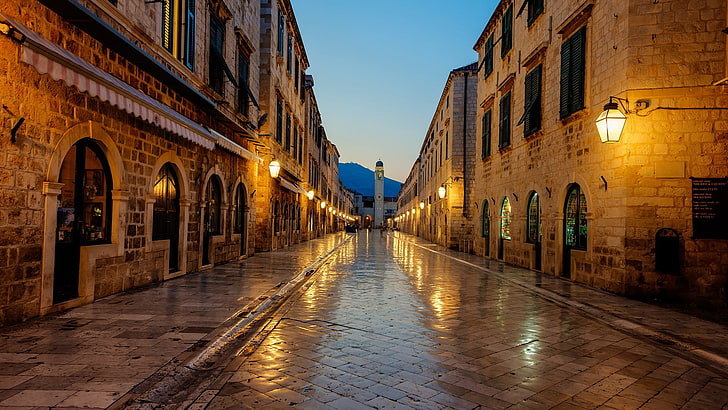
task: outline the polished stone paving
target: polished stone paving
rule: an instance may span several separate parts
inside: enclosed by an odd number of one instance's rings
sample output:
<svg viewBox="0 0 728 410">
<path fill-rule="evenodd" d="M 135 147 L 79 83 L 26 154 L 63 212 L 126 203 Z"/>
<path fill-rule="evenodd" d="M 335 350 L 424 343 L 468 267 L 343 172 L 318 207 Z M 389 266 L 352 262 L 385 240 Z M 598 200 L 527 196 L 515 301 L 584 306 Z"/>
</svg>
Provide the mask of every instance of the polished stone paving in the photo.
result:
<svg viewBox="0 0 728 410">
<path fill-rule="evenodd" d="M 268 328 L 257 350 L 236 357 L 210 389 L 199 397 L 191 408 L 225 409 L 230 408 L 392 409 L 497 408 L 623 409 L 628 408 L 665 409 L 679 408 L 716 409 L 728 407 L 728 370 L 720 360 L 712 364 L 715 372 L 702 365 L 710 356 L 689 350 L 699 346 L 720 355 L 728 336 L 725 327 L 530 272 L 443 249 L 402 234 L 377 235 L 360 232 L 314 279 L 310 287 L 282 310 Z M 694 332 L 680 341 L 671 338 L 687 331 Z M 659 330 L 671 332 L 656 339 L 650 337 Z M 667 345 L 684 341 L 688 350 Z"/>
<path fill-rule="evenodd" d="M 356 235 L 336 234 L 151 286 L 106 298 L 95 303 L 0 330 L 0 409 L 119 407 L 125 397 L 168 368 L 195 356 L 260 302 L 330 249 L 351 238 L 279 311 L 265 313 L 275 315 L 252 346 L 223 364 L 224 369 L 178 406 L 194 409 L 267 408 L 357 409 L 362 408 L 554 408 L 573 409 L 594 408 L 715 409 L 728 407 L 728 328 L 692 316 L 601 292 L 564 280 L 445 249 L 408 235 L 361 232 Z M 147 408 L 162 407 L 149 402 Z"/>
<path fill-rule="evenodd" d="M 260 296 L 275 290 L 280 283 L 287 281 L 347 237 L 342 233 L 303 243 L 284 249 L 259 254 L 241 261 L 218 266 L 142 289 L 138 289 L 104 298 L 88 305 L 0 329 L 0 408 L 26 409 L 37 408 L 106 408 L 173 359 L 180 361 L 198 350 L 231 321 L 246 313 L 246 306 L 255 306 Z"/>
</svg>

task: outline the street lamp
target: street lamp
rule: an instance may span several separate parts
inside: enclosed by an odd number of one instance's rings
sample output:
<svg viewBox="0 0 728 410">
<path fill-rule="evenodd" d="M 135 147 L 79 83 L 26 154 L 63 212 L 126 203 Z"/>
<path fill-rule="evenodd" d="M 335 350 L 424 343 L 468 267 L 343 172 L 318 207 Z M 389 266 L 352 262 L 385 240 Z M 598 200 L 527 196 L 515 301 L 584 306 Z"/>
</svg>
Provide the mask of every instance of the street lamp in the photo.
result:
<svg viewBox="0 0 728 410">
<path fill-rule="evenodd" d="M 327 208 L 326 207 L 326 203 L 327 202 L 323 201 L 320 203 L 320 207 L 323 209 Z"/>
<path fill-rule="evenodd" d="M 445 197 L 446 193 L 446 187 L 443 185 L 439 187 L 437 192 L 440 199 L 442 199 Z"/>
<path fill-rule="evenodd" d="M 421 201 L 419 204 L 420 209 L 424 209 L 425 205 L 424 201 Z"/>
<path fill-rule="evenodd" d="M 313 191 L 315 190 L 310 190 L 309 192 L 308 190 L 307 196 L 309 200 L 313 200 L 315 192 Z"/>
<path fill-rule="evenodd" d="M 604 105 L 604 111 L 600 113 L 596 121 L 597 129 L 602 143 L 613 143 L 619 141 L 626 121 L 626 117 L 619 109 L 619 105 L 613 101 L 617 97 L 610 97 L 610 102 Z"/>
<path fill-rule="evenodd" d="M 276 160 L 275 159 L 270 162 L 269 167 L 269 171 L 272 178 L 277 178 L 279 175 L 281 167 L 280 163 Z"/>
</svg>

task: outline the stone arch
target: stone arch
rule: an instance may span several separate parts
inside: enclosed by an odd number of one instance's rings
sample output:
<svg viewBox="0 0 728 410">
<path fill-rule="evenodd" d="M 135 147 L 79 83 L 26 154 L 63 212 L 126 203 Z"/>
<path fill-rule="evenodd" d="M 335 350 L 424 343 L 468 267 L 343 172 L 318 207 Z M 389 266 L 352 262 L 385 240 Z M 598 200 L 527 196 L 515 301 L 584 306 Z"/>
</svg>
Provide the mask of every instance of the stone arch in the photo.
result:
<svg viewBox="0 0 728 410">
<path fill-rule="evenodd" d="M 94 297 L 95 278 L 94 273 L 96 258 L 119 256 L 124 254 L 124 242 L 129 194 L 127 190 L 127 177 L 122 156 L 114 141 L 98 122 L 89 121 L 74 125 L 63 134 L 51 152 L 42 189 L 44 217 L 44 229 L 42 263 L 42 277 L 40 309 L 41 315 L 54 311 L 84 304 L 93 301 Z M 61 168 L 68 153 L 75 144 L 89 137 L 103 154 L 108 165 L 111 182 L 111 226 L 109 243 L 82 247 L 78 275 L 78 298 L 54 305 L 53 300 L 54 279 L 58 198 L 62 191 L 63 184 L 59 182 Z"/>
<path fill-rule="evenodd" d="M 165 253 L 165 261 L 163 266 L 170 266 L 169 255 L 167 245 L 153 242 L 153 225 L 155 197 L 153 192 L 156 178 L 163 166 L 170 163 L 179 181 L 179 236 L 177 264 L 178 268 L 176 272 L 165 271 L 156 273 L 156 280 L 164 280 L 179 276 L 187 272 L 187 261 L 188 243 L 185 239 L 189 231 L 190 209 L 192 202 L 190 177 L 184 166 L 182 159 L 174 151 L 167 151 L 159 156 L 153 165 L 151 174 L 147 183 L 145 211 L 145 225 L 151 228 L 146 230 L 146 251 L 151 252 L 161 251 Z"/>
</svg>

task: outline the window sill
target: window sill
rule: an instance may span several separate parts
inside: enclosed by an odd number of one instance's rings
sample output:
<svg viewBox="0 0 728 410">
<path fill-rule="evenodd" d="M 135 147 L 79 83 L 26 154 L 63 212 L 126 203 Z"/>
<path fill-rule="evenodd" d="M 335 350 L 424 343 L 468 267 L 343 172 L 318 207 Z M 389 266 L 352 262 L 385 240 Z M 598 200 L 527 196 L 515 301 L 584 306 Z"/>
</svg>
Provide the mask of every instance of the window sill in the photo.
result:
<svg viewBox="0 0 728 410">
<path fill-rule="evenodd" d="M 559 119 L 559 122 L 563 125 L 567 125 L 573 122 L 584 118 L 587 117 L 587 108 L 583 108 L 570 114 L 563 118 Z"/>
</svg>

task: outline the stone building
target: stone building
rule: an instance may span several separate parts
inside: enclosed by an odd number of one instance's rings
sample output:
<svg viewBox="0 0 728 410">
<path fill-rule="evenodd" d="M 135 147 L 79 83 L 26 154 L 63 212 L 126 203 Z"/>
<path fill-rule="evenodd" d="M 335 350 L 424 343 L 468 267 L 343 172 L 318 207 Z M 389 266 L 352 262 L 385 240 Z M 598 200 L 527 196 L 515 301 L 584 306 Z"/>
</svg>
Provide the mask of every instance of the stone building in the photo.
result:
<svg viewBox="0 0 728 410">
<path fill-rule="evenodd" d="M 477 62 L 450 72 L 435 112 L 420 150 L 419 156 L 400 192 L 396 222 L 399 228 L 450 248 L 470 252 L 472 245 L 472 214 L 477 204 L 473 203 L 473 178 L 475 162 L 474 143 L 476 126 Z"/>
<path fill-rule="evenodd" d="M 7 0 L 0 3 L 0 146 L 0 326 L 90 302 L 97 298 L 252 255 L 256 249 L 274 249 L 312 236 L 303 233 L 310 174 L 305 174 L 310 124 L 302 103 L 313 91 L 304 92 L 303 73 L 308 64 L 289 1 L 281 0 L 274 5 L 248 0 L 234 2 L 223 0 L 148 2 L 105 0 Z M 270 32 L 270 20 L 278 21 L 279 9 L 284 15 L 286 48 L 281 56 Z M 278 178 L 272 178 L 268 166 L 276 158 L 283 168 Z M 280 115 L 284 118 L 284 132 L 271 127 Z M 276 98 L 283 103 L 284 110 L 277 110 Z"/>
<path fill-rule="evenodd" d="M 477 132 L 474 201 L 478 203 L 474 241 L 476 253 L 621 294 L 663 299 L 681 299 L 725 307 L 728 281 L 728 95 L 726 91 L 726 1 L 714 0 L 688 2 L 675 0 L 600 2 L 592 0 L 528 0 L 521 2 L 501 0 L 473 48 L 479 53 Z M 609 108 L 614 122 L 627 118 L 619 142 L 602 143 L 594 122 Z"/>
</svg>

